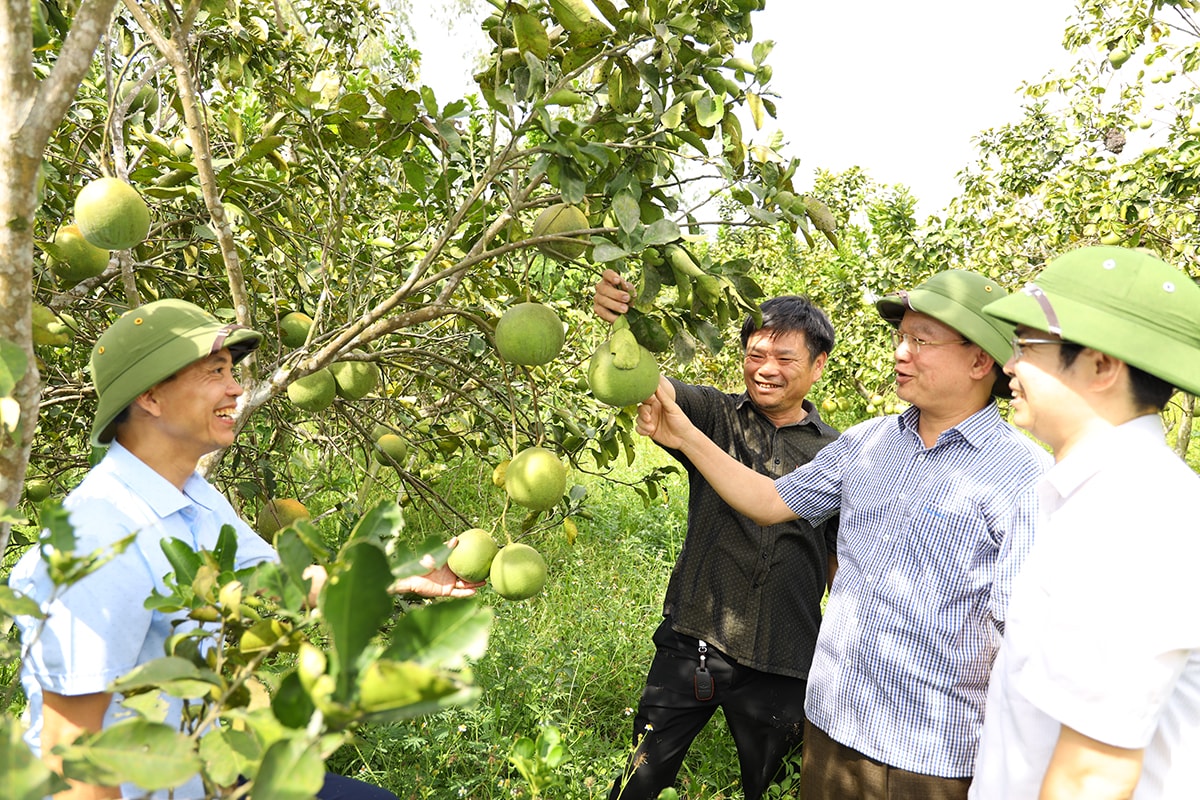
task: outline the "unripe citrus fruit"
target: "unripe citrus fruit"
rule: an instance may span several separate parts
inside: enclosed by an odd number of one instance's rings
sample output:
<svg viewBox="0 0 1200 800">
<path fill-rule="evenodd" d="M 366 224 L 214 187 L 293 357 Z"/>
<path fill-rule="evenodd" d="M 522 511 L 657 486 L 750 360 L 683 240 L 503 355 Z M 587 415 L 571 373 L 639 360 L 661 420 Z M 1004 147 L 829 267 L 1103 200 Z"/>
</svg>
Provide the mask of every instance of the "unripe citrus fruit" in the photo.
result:
<svg viewBox="0 0 1200 800">
<path fill-rule="evenodd" d="M 77 225 L 85 238 L 93 245 L 110 250 L 127 250 L 146 240 L 150 227 L 150 216 L 148 207 L 137 190 L 122 180 L 110 176 L 91 181 L 79 193 L 74 204 L 74 212 Z"/>
<path fill-rule="evenodd" d="M 330 369 L 335 381 L 337 394 L 345 399 L 356 400 L 363 398 L 377 387 L 380 375 L 379 366 L 373 362 L 361 361 L 342 361 L 330 365 Z"/>
<path fill-rule="evenodd" d="M 397 434 L 386 432 L 375 441 L 376 458 L 381 464 L 399 467 L 403 465 L 408 453 L 408 446 L 406 441 Z"/>
<path fill-rule="evenodd" d="M 466 581 L 481 581 L 488 578 L 493 559 L 498 551 L 498 546 L 488 531 L 478 528 L 471 528 L 458 535 L 458 541 L 447 559 L 447 564 L 454 573 Z"/>
<path fill-rule="evenodd" d="M 94 245 L 85 239 L 77 225 L 71 224 L 59 227 L 53 241 L 48 249 L 52 257 L 49 265 L 51 270 L 64 285 L 71 286 L 102 273 L 108 265 L 110 257 L 108 250 Z"/>
<path fill-rule="evenodd" d="M 312 412 L 322 411 L 331 405 L 336 395 L 336 384 L 333 376 L 327 368 L 323 368 L 315 372 L 294 381 L 287 386 L 287 394 L 290 401 L 299 408 Z"/>
<path fill-rule="evenodd" d="M 562 322 L 551 308 L 539 303 L 524 301 L 507 309 L 497 324 L 495 332 L 496 347 L 502 358 L 511 363 L 533 366 L 545 364 L 554 359 L 562 348 L 565 338 Z"/>
<path fill-rule="evenodd" d="M 302 312 L 294 311 L 284 316 L 280 321 L 281 340 L 285 346 L 293 348 L 302 346 L 305 342 L 313 322 L 312 318 Z"/>
<path fill-rule="evenodd" d="M 312 517 L 304 505 L 294 498 L 272 498 L 262 505 L 256 518 L 256 530 L 266 541 L 271 541 L 277 532 L 298 520 L 307 520 Z"/>
<path fill-rule="evenodd" d="M 25 482 L 24 490 L 26 498 L 33 503 L 39 503 L 49 497 L 52 491 L 51 485 L 48 481 L 38 478 L 31 478 Z"/>
<path fill-rule="evenodd" d="M 565 204 L 556 204 L 543 210 L 536 219 L 531 232 L 535 237 L 556 234 L 562 234 L 590 228 L 586 215 L 577 207 Z M 560 261 L 573 260 L 583 254 L 588 245 L 584 240 L 569 241 L 563 240 L 538 243 L 536 247 L 545 255 Z"/>
<path fill-rule="evenodd" d="M 551 451 L 537 446 L 523 450 L 512 458 L 504 473 L 504 488 L 512 500 L 525 507 L 538 511 L 549 509 L 559 502 L 565 490 L 567 470 L 562 461 Z"/>
<path fill-rule="evenodd" d="M 624 407 L 642 402 L 652 395 L 658 386 L 660 374 L 659 368 L 652 353 L 639 345 L 640 358 L 636 366 L 630 369 L 621 369 L 614 365 L 614 357 L 606 340 L 595 350 L 590 360 L 587 375 L 589 387 L 596 398 L 607 405 L 618 407 Z"/>
<path fill-rule="evenodd" d="M 493 587 L 498 594 L 508 600 L 522 600 L 533 596 L 540 592 L 544 586 L 547 575 L 547 567 L 544 559 L 538 551 L 528 545 L 521 543 L 513 543 L 501 548 L 492 561 L 489 579 Z"/>
</svg>

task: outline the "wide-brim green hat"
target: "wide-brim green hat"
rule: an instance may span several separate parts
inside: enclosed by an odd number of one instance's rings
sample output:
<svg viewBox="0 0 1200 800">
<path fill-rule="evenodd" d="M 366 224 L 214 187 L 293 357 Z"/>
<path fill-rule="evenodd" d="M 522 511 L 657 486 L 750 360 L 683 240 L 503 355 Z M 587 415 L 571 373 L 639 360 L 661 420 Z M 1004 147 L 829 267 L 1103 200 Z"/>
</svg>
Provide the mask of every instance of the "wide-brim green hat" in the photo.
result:
<svg viewBox="0 0 1200 800">
<path fill-rule="evenodd" d="M 999 284 L 980 274 L 963 270 L 952 269 L 935 274 L 914 289 L 888 295 L 877 300 L 875 305 L 880 315 L 894 327 L 898 327 L 906 310 L 923 313 L 956 330 L 965 338 L 982 348 L 1001 366 L 1012 356 L 1011 341 L 1014 327 L 997 318 L 983 313 L 983 307 L 1007 294 Z M 1007 380 L 996 380 L 992 394 L 1003 397 L 1010 396 Z"/>
<path fill-rule="evenodd" d="M 97 340 L 91 355 L 91 372 L 99 400 L 90 439 L 94 445 L 108 445 L 115 434 L 114 419 L 141 394 L 201 358 L 206 358 L 224 348 L 229 348 L 235 364 L 260 345 L 263 334 L 241 325 L 225 323 L 197 306 L 181 300 L 169 299 L 149 303 L 125 312 Z"/>
<path fill-rule="evenodd" d="M 1068 252 L 1049 262 L 1036 279 L 1022 290 L 987 306 L 986 313 L 1010 322 L 1061 336 L 1064 340 L 1106 353 L 1192 394 L 1200 394 L 1200 287 L 1186 274 L 1147 252 L 1115 246 L 1091 246 Z"/>
</svg>

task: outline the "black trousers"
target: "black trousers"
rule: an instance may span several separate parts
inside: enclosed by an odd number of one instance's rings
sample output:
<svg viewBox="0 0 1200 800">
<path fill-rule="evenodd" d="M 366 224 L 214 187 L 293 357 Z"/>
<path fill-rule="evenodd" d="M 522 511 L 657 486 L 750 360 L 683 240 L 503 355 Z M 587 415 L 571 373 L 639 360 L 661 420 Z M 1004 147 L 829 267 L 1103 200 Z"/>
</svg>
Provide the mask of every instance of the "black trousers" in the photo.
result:
<svg viewBox="0 0 1200 800">
<path fill-rule="evenodd" d="M 709 646 L 706 664 L 715 686 L 712 698 L 704 701 L 696 697 L 695 676 L 699 664 L 698 639 L 672 631 L 668 618 L 658 627 L 653 638 L 656 649 L 635 719 L 633 736 L 634 748 L 624 774 L 614 783 L 609 800 L 654 800 L 662 789 L 673 785 L 689 747 L 719 707 L 723 710 L 737 749 L 746 800 L 758 800 L 776 776 L 785 757 L 803 741 L 805 680 L 755 670 L 744 666 Z"/>
</svg>

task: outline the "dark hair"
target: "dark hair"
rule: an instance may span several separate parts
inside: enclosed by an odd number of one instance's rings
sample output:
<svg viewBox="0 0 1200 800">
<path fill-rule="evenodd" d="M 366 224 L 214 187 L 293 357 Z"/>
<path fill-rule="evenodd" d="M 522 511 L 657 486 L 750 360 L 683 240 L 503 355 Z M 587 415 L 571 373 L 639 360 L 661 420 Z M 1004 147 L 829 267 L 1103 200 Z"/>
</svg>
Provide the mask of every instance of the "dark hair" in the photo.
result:
<svg viewBox="0 0 1200 800">
<path fill-rule="evenodd" d="M 1129 368 L 1132 399 L 1137 406 L 1145 408 L 1153 408 L 1162 411 L 1176 390 L 1171 384 L 1126 362 Z M 1060 363 L 1064 369 L 1069 368 L 1085 347 L 1071 342 L 1064 342 L 1060 348 Z"/>
<path fill-rule="evenodd" d="M 790 295 L 771 298 L 760 305 L 762 323 L 757 325 L 754 316 L 748 316 L 741 329 L 741 342 L 744 351 L 752 334 L 760 330 L 767 330 L 771 336 L 792 332 L 803 333 L 812 360 L 821 354 L 831 352 L 835 343 L 835 331 L 826 314 L 809 299 L 803 296 Z"/>
</svg>

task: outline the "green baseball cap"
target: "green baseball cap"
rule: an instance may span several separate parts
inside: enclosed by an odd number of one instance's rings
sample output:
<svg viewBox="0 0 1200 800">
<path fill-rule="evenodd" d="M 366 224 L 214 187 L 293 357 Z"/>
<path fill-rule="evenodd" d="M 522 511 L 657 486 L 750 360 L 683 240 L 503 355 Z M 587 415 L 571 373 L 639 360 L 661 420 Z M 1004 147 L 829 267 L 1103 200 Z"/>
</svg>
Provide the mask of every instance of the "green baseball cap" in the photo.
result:
<svg viewBox="0 0 1200 800">
<path fill-rule="evenodd" d="M 1006 295 L 1005 290 L 997 283 L 978 273 L 962 270 L 952 269 L 937 273 L 912 290 L 894 293 L 878 299 L 875 304 L 880 315 L 894 327 L 898 327 L 907 309 L 925 314 L 955 329 L 965 338 L 982 348 L 1001 366 L 1012 356 L 1011 339 L 1014 333 L 1013 327 L 997 318 L 983 313 L 983 307 Z M 997 380 L 993 388 L 993 395 L 1009 397 L 1008 381 Z"/>
<path fill-rule="evenodd" d="M 225 323 L 193 304 L 175 299 L 166 299 L 145 304 L 122 314 L 96 341 L 91 357 L 91 372 L 99 400 L 91 435 L 93 445 L 109 445 L 115 434 L 114 419 L 142 393 L 199 359 L 208 357 L 224 348 L 230 348 L 235 364 L 259 346 L 263 335 L 245 326 Z"/>
<path fill-rule="evenodd" d="M 1145 251 L 1113 246 L 1091 246 L 1071 251 L 1052 260 L 1024 289 L 986 306 L 985 313 L 1008 321 L 1061 336 L 1064 340 L 1106 353 L 1190 393 L 1200 395 L 1200 287 L 1188 275 Z"/>
</svg>

